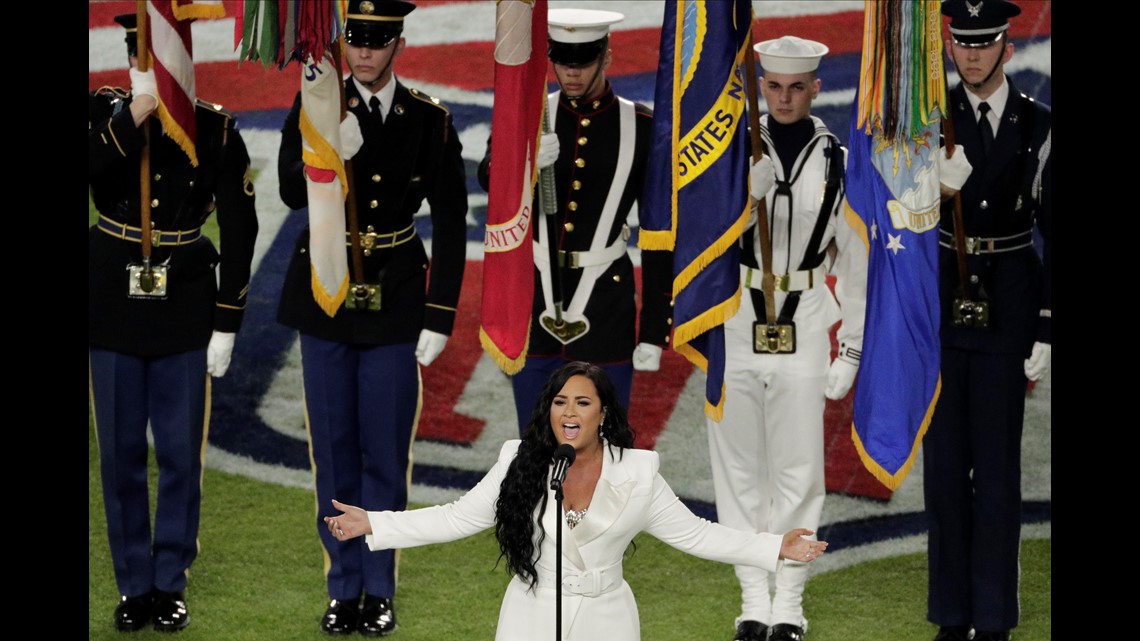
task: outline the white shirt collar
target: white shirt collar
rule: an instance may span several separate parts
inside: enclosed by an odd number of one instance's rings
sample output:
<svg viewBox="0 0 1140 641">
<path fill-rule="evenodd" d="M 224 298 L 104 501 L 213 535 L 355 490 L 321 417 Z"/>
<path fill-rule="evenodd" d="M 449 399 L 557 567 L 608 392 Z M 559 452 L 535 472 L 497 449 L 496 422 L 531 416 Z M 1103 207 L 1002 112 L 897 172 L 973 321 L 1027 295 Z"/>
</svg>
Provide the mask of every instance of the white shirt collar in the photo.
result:
<svg viewBox="0 0 1140 641">
<path fill-rule="evenodd" d="M 390 112 L 392 107 L 397 81 L 394 73 L 386 85 L 377 92 L 373 92 L 360 83 L 353 75 L 352 80 L 366 106 L 369 105 L 371 97 L 375 96 L 379 99 L 381 104 L 382 118 L 386 121 L 387 116 Z"/>
<path fill-rule="evenodd" d="M 988 103 L 991 109 L 989 116 L 993 132 L 996 136 L 1009 94 L 1009 85 L 1004 74 L 1001 76 L 1001 84 L 984 102 Z M 976 118 L 979 116 L 978 107 L 983 100 L 972 92 L 967 88 L 965 93 L 972 108 Z"/>
</svg>

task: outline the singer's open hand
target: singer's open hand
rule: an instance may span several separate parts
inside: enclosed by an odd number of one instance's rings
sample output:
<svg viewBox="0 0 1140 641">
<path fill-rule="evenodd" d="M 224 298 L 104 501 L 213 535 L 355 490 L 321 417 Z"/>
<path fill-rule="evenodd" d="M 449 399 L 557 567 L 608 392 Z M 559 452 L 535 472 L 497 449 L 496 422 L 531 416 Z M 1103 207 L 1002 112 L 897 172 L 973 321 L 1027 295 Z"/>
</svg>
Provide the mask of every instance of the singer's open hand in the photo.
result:
<svg viewBox="0 0 1140 641">
<path fill-rule="evenodd" d="M 369 519 L 365 510 L 361 508 L 341 503 L 333 498 L 332 503 L 335 509 L 340 510 L 342 514 L 335 516 L 326 516 L 324 520 L 330 532 L 337 540 L 344 541 L 363 535 L 372 533 Z"/>
<path fill-rule="evenodd" d="M 803 528 L 796 528 L 784 534 L 779 558 L 803 562 L 810 562 L 822 555 L 829 544 L 824 541 L 815 541 L 801 538 L 815 533 L 811 530 Z"/>
</svg>

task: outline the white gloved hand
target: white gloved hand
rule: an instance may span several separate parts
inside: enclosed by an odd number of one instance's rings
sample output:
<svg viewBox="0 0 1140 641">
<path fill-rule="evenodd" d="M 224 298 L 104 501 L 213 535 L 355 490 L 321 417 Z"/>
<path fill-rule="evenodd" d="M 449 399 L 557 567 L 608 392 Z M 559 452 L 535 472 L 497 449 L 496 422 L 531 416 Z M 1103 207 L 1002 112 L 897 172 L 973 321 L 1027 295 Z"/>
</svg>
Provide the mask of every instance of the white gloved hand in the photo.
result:
<svg viewBox="0 0 1140 641">
<path fill-rule="evenodd" d="M 661 347 L 648 343 L 639 343 L 636 347 L 632 357 L 634 369 L 638 371 L 659 371 L 661 356 L 663 351 Z"/>
<path fill-rule="evenodd" d="M 1046 375 L 1050 368 L 1051 362 L 1051 344 L 1047 343 L 1034 342 L 1029 358 L 1024 361 L 1024 371 L 1027 378 L 1032 381 L 1037 381 Z"/>
<path fill-rule="evenodd" d="M 129 71 L 131 82 L 131 92 L 133 97 L 148 95 L 158 101 L 156 80 L 153 68 L 144 72 L 140 71 L 136 68 L 132 67 Z"/>
<path fill-rule="evenodd" d="M 852 386 L 859 366 L 841 358 L 836 358 L 830 366 L 827 378 L 827 386 L 825 390 L 825 397 L 831 400 L 839 400 L 845 398 Z"/>
<path fill-rule="evenodd" d="M 953 148 L 955 152 L 952 158 L 947 158 L 948 148 L 942 147 L 937 155 L 940 183 L 943 187 L 953 192 L 959 192 L 973 170 L 965 154 L 964 146 L 956 144 Z"/>
<path fill-rule="evenodd" d="M 769 155 L 765 155 L 759 160 L 752 164 L 750 175 L 750 193 L 754 199 L 758 200 L 763 199 L 775 184 L 775 180 L 774 163 Z"/>
<path fill-rule="evenodd" d="M 447 335 L 442 334 L 429 330 L 425 329 L 421 331 L 415 353 L 418 362 L 424 366 L 429 366 L 440 354 L 443 350 L 448 339 Z"/>
<path fill-rule="evenodd" d="M 560 152 L 560 144 L 557 135 L 554 133 L 541 134 L 537 158 L 537 162 L 539 169 L 545 169 L 553 165 L 556 161 Z"/>
<path fill-rule="evenodd" d="M 346 112 L 345 118 L 340 123 L 339 132 L 341 147 L 341 155 L 343 159 L 350 159 L 357 154 L 364 142 L 363 135 L 357 118 L 355 114 L 351 112 Z"/>
<path fill-rule="evenodd" d="M 210 375 L 219 378 L 224 376 L 230 364 L 236 333 L 214 331 L 207 348 L 207 370 Z"/>
</svg>

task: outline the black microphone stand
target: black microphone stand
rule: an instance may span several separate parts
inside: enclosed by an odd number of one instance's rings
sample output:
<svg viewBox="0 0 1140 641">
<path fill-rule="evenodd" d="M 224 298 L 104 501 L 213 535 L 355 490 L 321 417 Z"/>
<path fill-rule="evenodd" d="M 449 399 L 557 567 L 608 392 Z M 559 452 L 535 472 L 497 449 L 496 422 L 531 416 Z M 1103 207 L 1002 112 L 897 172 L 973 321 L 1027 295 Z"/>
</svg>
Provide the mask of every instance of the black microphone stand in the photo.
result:
<svg viewBox="0 0 1140 641">
<path fill-rule="evenodd" d="M 563 512 L 562 508 L 564 496 L 562 482 L 555 478 L 551 483 L 555 490 L 557 527 L 556 532 L 556 630 L 555 641 L 561 641 L 562 595 L 562 548 Z"/>
</svg>

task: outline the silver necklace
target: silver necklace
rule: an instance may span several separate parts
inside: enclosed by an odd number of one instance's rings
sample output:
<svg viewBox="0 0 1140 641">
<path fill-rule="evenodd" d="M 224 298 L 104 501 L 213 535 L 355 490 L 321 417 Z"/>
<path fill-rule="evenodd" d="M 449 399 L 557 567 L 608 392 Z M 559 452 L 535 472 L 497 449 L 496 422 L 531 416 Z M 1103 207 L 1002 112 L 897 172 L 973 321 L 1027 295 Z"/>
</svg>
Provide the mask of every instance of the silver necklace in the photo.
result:
<svg viewBox="0 0 1140 641">
<path fill-rule="evenodd" d="M 582 510 L 578 511 L 568 509 L 565 513 L 565 518 L 569 529 L 574 529 L 582 520 L 585 516 L 589 508 L 583 508 Z"/>
</svg>

